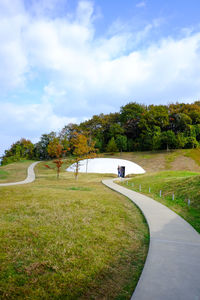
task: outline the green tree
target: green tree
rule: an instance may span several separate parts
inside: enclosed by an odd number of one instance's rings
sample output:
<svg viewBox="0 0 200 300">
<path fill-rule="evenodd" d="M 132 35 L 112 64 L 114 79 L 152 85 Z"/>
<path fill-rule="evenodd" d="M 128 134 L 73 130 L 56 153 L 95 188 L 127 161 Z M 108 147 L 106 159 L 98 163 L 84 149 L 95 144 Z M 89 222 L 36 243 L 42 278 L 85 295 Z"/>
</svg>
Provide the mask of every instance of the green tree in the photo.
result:
<svg viewBox="0 0 200 300">
<path fill-rule="evenodd" d="M 116 138 L 116 143 L 117 147 L 121 152 L 123 151 L 127 151 L 127 137 L 124 135 L 117 135 Z"/>
<path fill-rule="evenodd" d="M 118 152 L 117 144 L 116 143 L 114 137 L 112 137 L 108 143 L 107 148 L 106 146 L 106 151 L 108 152 L 115 153 L 113 152 Z"/>
<path fill-rule="evenodd" d="M 167 149 L 167 150 L 171 149 L 175 149 L 177 145 L 176 137 L 173 131 L 171 130 L 167 130 L 169 131 L 165 131 L 161 133 L 161 145 L 163 149 Z"/>
<path fill-rule="evenodd" d="M 22 159 L 34 159 L 33 150 L 34 146 L 30 140 L 27 140 L 23 138 L 22 139 L 13 144 L 12 144 L 11 148 L 5 151 L 5 153 L 2 158 L 2 165 L 3 165 L 18 161 Z"/>
<path fill-rule="evenodd" d="M 140 123 L 146 111 L 146 108 L 142 105 L 135 103 L 132 102 L 120 108 L 120 120 L 122 124 L 126 134 L 127 138 L 131 138 L 133 139 L 137 138 L 140 134 L 141 132 Z"/>
<path fill-rule="evenodd" d="M 200 145 L 199 144 L 196 139 L 195 137 L 191 136 L 187 137 L 186 138 L 185 148 L 196 148 Z"/>
<path fill-rule="evenodd" d="M 48 134 L 43 134 L 41 137 L 39 142 L 34 145 L 34 156 L 37 158 L 35 159 L 46 160 L 50 159 L 50 157 L 48 151 L 48 147 L 49 143 L 55 139 L 56 137 L 56 132 L 52 132 Z"/>
<path fill-rule="evenodd" d="M 177 147 L 179 149 L 180 149 L 184 148 L 187 142 L 187 138 L 183 135 L 185 134 L 181 132 L 179 132 L 176 137 Z"/>
</svg>

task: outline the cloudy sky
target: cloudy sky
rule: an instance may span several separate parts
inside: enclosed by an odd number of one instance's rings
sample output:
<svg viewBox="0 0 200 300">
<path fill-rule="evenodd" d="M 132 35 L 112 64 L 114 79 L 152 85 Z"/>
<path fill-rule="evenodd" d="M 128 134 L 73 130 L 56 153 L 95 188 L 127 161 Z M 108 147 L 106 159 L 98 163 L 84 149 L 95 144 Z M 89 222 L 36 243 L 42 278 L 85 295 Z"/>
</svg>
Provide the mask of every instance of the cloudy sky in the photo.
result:
<svg viewBox="0 0 200 300">
<path fill-rule="evenodd" d="M 95 114 L 119 111 L 121 106 L 131 101 L 148 104 L 157 104 L 175 102 L 191 102 L 200 99 L 200 0 L 170 0 L 166 1 L 154 0 L 80 0 L 0 0 L 0 151 L 0 155 L 14 142 L 22 137 L 29 138 L 35 143 L 42 133 L 48 133 L 53 130 L 57 131 L 70 122 L 79 122 L 88 118 Z"/>
</svg>

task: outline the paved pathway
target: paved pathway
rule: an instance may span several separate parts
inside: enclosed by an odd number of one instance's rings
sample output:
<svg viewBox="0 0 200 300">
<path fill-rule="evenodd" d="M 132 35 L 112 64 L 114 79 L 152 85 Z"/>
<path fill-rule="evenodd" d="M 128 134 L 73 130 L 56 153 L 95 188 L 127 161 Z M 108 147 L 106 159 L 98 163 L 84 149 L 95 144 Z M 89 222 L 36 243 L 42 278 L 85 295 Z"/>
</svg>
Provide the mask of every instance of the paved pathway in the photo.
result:
<svg viewBox="0 0 200 300">
<path fill-rule="evenodd" d="M 115 184 L 112 180 L 103 180 L 103 183 L 110 188 L 124 195 L 132 200 L 142 211 L 148 223 L 150 232 L 150 241 L 149 250 L 144 268 L 131 300 L 200 300 L 200 235 L 194 230 L 192 226 L 179 216 L 168 208 L 160 203 L 148 197 Z"/>
<path fill-rule="evenodd" d="M 34 169 L 35 165 L 39 163 L 39 161 L 37 162 L 35 162 L 31 164 L 28 168 L 27 173 L 27 178 L 25 180 L 17 182 L 9 183 L 0 183 L 0 187 L 2 186 L 6 186 L 17 185 L 30 183 L 34 181 L 35 180 L 35 176 Z"/>
</svg>

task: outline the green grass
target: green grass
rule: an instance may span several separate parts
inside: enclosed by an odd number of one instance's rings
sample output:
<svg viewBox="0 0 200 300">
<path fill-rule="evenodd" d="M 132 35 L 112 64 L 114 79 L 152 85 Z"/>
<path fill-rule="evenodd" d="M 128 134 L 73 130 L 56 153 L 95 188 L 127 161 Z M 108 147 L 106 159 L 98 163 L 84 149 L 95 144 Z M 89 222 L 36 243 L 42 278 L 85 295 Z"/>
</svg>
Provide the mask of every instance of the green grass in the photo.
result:
<svg viewBox="0 0 200 300">
<path fill-rule="evenodd" d="M 187 221 L 200 233 L 200 174 L 195 172 L 183 171 L 165 171 L 152 174 L 140 175 L 135 177 L 129 181 L 127 186 L 127 183 L 120 183 L 133 190 L 140 192 L 139 188 L 141 184 L 141 192 L 151 197 L 167 206 L 173 210 L 181 216 Z M 188 198 L 191 202 L 189 207 L 188 205 Z M 162 193 L 162 198 L 159 194 L 161 189 Z M 174 200 L 171 198 L 174 193 Z M 149 186 L 151 190 L 149 194 Z"/>
<path fill-rule="evenodd" d="M 0 169 L 0 180 L 4 179 L 2 180 L 6 179 L 7 179 L 7 178 L 9 175 L 10 174 L 6 171 L 2 169 Z"/>
<path fill-rule="evenodd" d="M 188 157 L 192 158 L 200 167 L 200 150 L 199 148 L 197 149 L 189 149 L 185 150 L 185 156 Z"/>
<path fill-rule="evenodd" d="M 23 160 L 18 162 L 17 162 L 3 166 L 0 166 L 0 183 L 13 182 L 15 182 L 20 181 L 25 179 L 27 175 L 27 169 L 30 164 L 34 162 L 33 161 L 27 160 Z"/>
<path fill-rule="evenodd" d="M 101 183 L 102 175 L 88 174 L 79 174 L 79 180 L 75 181 L 73 174 L 61 171 L 60 180 L 56 180 L 56 170 L 44 168 L 44 162 L 36 166 L 36 182 L 22 186 L 0 187 L 0 299 L 117 299 L 129 299 L 136 285 L 144 264 L 148 248 L 149 236 L 148 228 L 143 216 L 138 209 L 126 198 L 108 189 Z"/>
<path fill-rule="evenodd" d="M 67 190 L 83 191 L 92 191 L 92 189 L 87 187 L 83 187 L 71 186 L 73 187 L 68 187 Z"/>
</svg>

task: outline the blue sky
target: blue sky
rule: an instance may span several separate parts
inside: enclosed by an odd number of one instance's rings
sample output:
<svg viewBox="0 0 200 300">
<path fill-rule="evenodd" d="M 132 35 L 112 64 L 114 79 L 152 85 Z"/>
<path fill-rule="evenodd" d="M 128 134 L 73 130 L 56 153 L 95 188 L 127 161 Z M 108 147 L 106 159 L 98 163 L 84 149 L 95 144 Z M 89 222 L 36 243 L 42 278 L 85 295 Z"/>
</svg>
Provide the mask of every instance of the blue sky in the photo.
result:
<svg viewBox="0 0 200 300">
<path fill-rule="evenodd" d="M 28 138 L 35 142 L 39 139 L 40 135 L 54 130 L 59 131 L 62 127 L 70 122 L 79 122 L 89 118 L 94 114 L 114 112 L 119 110 L 121 106 L 131 101 L 135 101 L 147 104 L 166 104 L 172 102 L 192 102 L 200 99 L 200 2 L 196 0 L 187 1 L 129 0 L 98 0 L 94 1 L 84 0 L 0 0 L 0 107 L 1 111 L 0 126 L 0 155 L 14 142 L 23 137 Z"/>
</svg>

